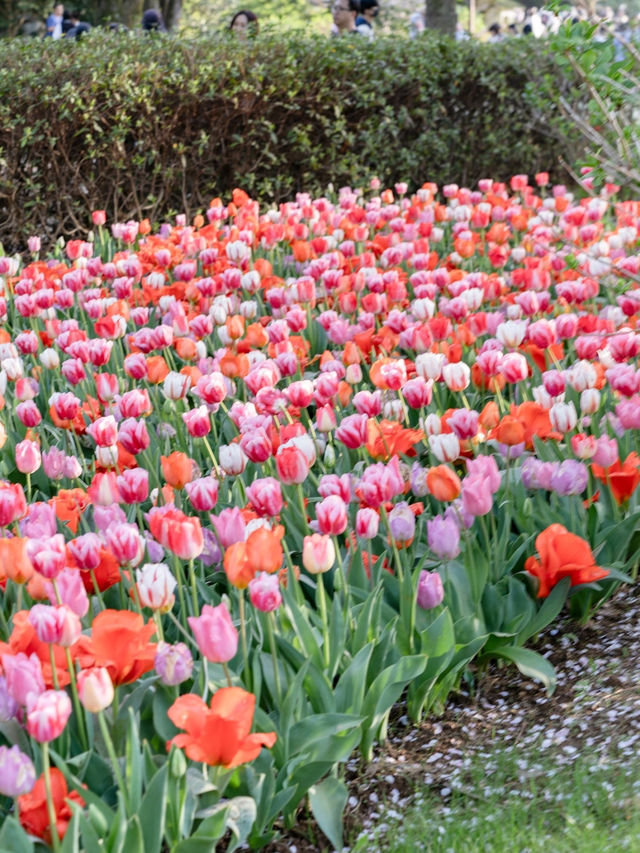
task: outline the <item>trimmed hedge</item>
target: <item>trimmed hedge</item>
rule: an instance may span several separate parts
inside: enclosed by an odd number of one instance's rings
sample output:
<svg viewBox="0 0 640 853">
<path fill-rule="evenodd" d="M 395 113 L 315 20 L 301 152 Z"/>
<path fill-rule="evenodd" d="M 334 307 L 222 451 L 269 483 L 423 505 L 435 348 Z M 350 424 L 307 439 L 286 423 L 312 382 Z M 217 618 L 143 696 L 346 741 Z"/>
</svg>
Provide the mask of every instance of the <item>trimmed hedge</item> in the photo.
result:
<svg viewBox="0 0 640 853">
<path fill-rule="evenodd" d="M 559 110 L 553 99 L 538 96 L 532 80 L 545 80 L 547 90 L 570 87 L 551 54 L 542 54 L 541 42 L 492 46 L 428 36 L 414 41 L 388 39 L 365 45 L 364 40 L 264 36 L 246 46 L 226 39 L 181 40 L 95 32 L 78 43 L 12 41 L 0 44 L 0 238 L 6 249 L 23 245 L 28 234 L 68 235 L 86 233 L 89 210 L 106 208 L 111 219 L 156 218 L 171 211 L 197 212 L 212 198 L 240 185 L 257 198 L 278 202 L 299 191 L 320 192 L 330 184 L 359 186 L 375 174 L 387 185 L 398 180 L 473 183 L 480 177 L 507 179 L 516 172 L 559 171 L 558 155 L 573 159 L 576 153 L 564 141 Z"/>
</svg>

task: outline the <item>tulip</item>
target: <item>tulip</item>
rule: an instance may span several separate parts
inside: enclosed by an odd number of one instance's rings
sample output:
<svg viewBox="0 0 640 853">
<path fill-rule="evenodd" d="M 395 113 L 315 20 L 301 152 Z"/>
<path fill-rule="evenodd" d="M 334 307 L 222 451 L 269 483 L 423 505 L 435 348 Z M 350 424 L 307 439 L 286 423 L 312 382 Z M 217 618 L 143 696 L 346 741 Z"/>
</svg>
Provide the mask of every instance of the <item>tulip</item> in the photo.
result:
<svg viewBox="0 0 640 853">
<path fill-rule="evenodd" d="M 34 626 L 38 639 L 43 643 L 54 643 L 64 647 L 69 647 L 77 641 L 82 631 L 82 626 L 78 615 L 66 605 L 51 606 L 36 603 L 29 612 L 29 622 Z"/>
<path fill-rule="evenodd" d="M 460 531 L 458 525 L 452 520 L 438 515 L 431 520 L 427 521 L 427 538 L 429 547 L 434 554 L 442 559 L 454 559 L 460 552 L 459 544 L 460 540 Z"/>
<path fill-rule="evenodd" d="M 135 524 L 119 523 L 114 521 L 106 528 L 106 538 L 110 549 L 120 566 L 129 566 L 134 567 L 138 565 L 144 557 L 145 541 L 139 532 L 138 528 Z"/>
<path fill-rule="evenodd" d="M 148 514 L 150 531 L 156 540 L 164 547 L 170 550 L 180 558 L 184 560 L 194 559 L 200 555 L 204 547 L 203 533 L 199 518 L 187 516 L 171 505 L 154 508 Z"/>
<path fill-rule="evenodd" d="M 124 471 L 121 475 L 117 477 L 116 483 L 122 502 L 126 504 L 142 503 L 147 500 L 149 492 L 149 473 L 146 469 L 140 468 L 136 468 Z"/>
<path fill-rule="evenodd" d="M 192 480 L 194 468 L 194 461 L 184 453 L 179 451 L 175 451 L 167 457 L 161 455 L 161 465 L 163 476 L 167 484 L 179 490 Z"/>
<path fill-rule="evenodd" d="M 100 565 L 102 543 L 98 535 L 94 533 L 87 533 L 69 541 L 68 548 L 77 566 L 82 570 L 89 571 L 94 570 Z"/>
<path fill-rule="evenodd" d="M 87 427 L 87 433 L 91 436 L 98 446 L 103 447 L 109 447 L 115 444 L 118 437 L 118 427 L 114 416 L 110 415 L 98 419 Z"/>
<path fill-rule="evenodd" d="M 26 707 L 31 696 L 37 696 L 45 690 L 45 685 L 42 672 L 42 668 L 40 660 L 35 653 L 28 655 L 20 652 L 15 655 L 3 654 L 1 658 L 2 666 L 6 680 L 6 687 L 8 692 L 19 705 Z"/>
<path fill-rule="evenodd" d="M 33 564 L 34 568 L 47 579 L 53 579 L 60 573 L 65 566 L 66 556 L 65 540 L 62 534 L 57 534 L 46 539 L 32 539 L 27 542 L 27 555 Z"/>
<path fill-rule="evenodd" d="M 29 474 L 33 474 L 40 468 L 41 462 L 41 455 L 39 446 L 35 441 L 25 440 L 16 445 L 15 450 L 15 459 L 17 469 L 23 473 Z"/>
<path fill-rule="evenodd" d="M 3 744 L 0 748 L 0 794 L 7 797 L 14 797 L 28 793 L 32 790 L 36 780 L 36 771 L 31 759 L 21 751 L 17 745 L 10 747 Z"/>
<path fill-rule="evenodd" d="M 303 544 L 303 552 L 302 557 L 303 565 L 308 572 L 312 574 L 321 574 L 330 570 L 334 564 L 336 556 L 335 547 L 333 541 L 329 535 L 312 534 L 304 537 Z"/>
<path fill-rule="evenodd" d="M 212 510 L 216 504 L 218 496 L 218 480 L 210 476 L 195 480 L 186 484 L 185 489 L 191 503 L 196 511 L 200 512 L 204 512 Z"/>
<path fill-rule="evenodd" d="M 460 494 L 461 484 L 459 477 L 453 470 L 445 465 L 440 465 L 430 469 L 427 475 L 427 485 L 430 493 L 439 501 L 452 501 Z"/>
<path fill-rule="evenodd" d="M 181 373 L 173 372 L 169 372 L 164 380 L 163 387 L 164 395 L 169 399 L 174 401 L 185 397 L 189 390 L 191 383 L 190 377 Z"/>
<path fill-rule="evenodd" d="M 380 517 L 377 510 L 367 507 L 358 510 L 356 517 L 356 523 L 355 527 L 357 536 L 362 539 L 371 540 L 377 536 L 379 527 Z"/>
<path fill-rule="evenodd" d="M 278 576 L 275 574 L 269 574 L 265 572 L 261 572 L 254 577 L 249 583 L 248 589 L 251 602 L 254 607 L 262 612 L 268 613 L 277 609 L 282 604 L 282 598 Z"/>
<path fill-rule="evenodd" d="M 482 516 L 487 514 L 491 509 L 493 505 L 493 496 L 488 479 L 478 472 L 477 474 L 469 474 L 462 482 L 462 492 L 461 490 L 462 504 L 465 512 L 473 516 Z"/>
<path fill-rule="evenodd" d="M 467 388 L 470 382 L 470 378 L 471 372 L 469 367 L 462 361 L 457 363 L 448 363 L 442 369 L 442 376 L 445 383 L 450 390 L 455 392 L 462 391 Z"/>
<path fill-rule="evenodd" d="M 172 608 L 175 600 L 174 590 L 178 582 L 165 563 L 145 563 L 141 569 L 136 570 L 137 589 L 141 605 L 162 613 L 166 613 Z"/>
<path fill-rule="evenodd" d="M 225 663 L 229 661 L 235 656 L 238 646 L 238 633 L 232 622 L 227 606 L 223 603 L 215 607 L 203 605 L 200 617 L 189 617 L 188 622 L 194 634 L 195 640 L 202 655 L 212 663 Z"/>
<path fill-rule="evenodd" d="M 58 604 L 58 597 L 61 604 L 65 605 L 82 619 L 87 613 L 89 608 L 89 601 L 80 572 L 76 569 L 64 568 L 55 579 L 56 587 L 50 582 L 45 583 L 45 588 L 50 604 L 54 605 Z"/>
<path fill-rule="evenodd" d="M 240 445 L 236 444 L 230 445 L 221 445 L 218 449 L 218 457 L 220 466 L 225 473 L 229 476 L 236 476 L 242 474 L 246 467 L 248 460 Z"/>
<path fill-rule="evenodd" d="M 161 642 L 157 645 L 154 666 L 164 685 L 173 686 L 180 684 L 191 677 L 193 668 L 193 657 L 188 647 L 182 642 L 172 645 L 165 642 Z"/>
<path fill-rule="evenodd" d="M 280 447 L 275 458 L 278 474 L 281 480 L 285 485 L 300 484 L 306 480 L 310 467 L 309 462 L 303 451 L 298 447 L 294 445 Z"/>
<path fill-rule="evenodd" d="M 441 578 L 437 571 L 430 572 L 423 570 L 420 574 L 417 591 L 417 602 L 420 607 L 426 610 L 432 609 L 441 604 L 444 598 L 444 590 Z"/>
<path fill-rule="evenodd" d="M 114 687 L 107 667 L 94 667 L 82 670 L 77 677 L 77 686 L 79 699 L 85 709 L 91 713 L 96 714 L 110 706 L 114 697 Z"/>
<path fill-rule="evenodd" d="M 549 411 L 549 416 L 553 429 L 564 434 L 574 429 L 577 423 L 577 414 L 573 402 L 567 403 L 555 403 Z"/>
<path fill-rule="evenodd" d="M 274 477 L 266 477 L 254 481 L 246 490 L 247 497 L 253 509 L 262 517 L 274 517 L 281 512 L 283 505 L 283 499 L 280 484 Z"/>
<path fill-rule="evenodd" d="M 145 422 L 134 418 L 127 418 L 120 424 L 117 436 L 118 441 L 127 452 L 136 455 L 145 450 L 150 445 L 150 439 Z"/>
<path fill-rule="evenodd" d="M 205 404 L 195 409 L 190 410 L 182 414 L 182 418 L 189 434 L 194 437 L 204 437 L 210 432 L 211 428 L 209 410 Z"/>
<path fill-rule="evenodd" d="M 322 501 L 316 506 L 316 516 L 319 529 L 321 533 L 328 535 L 337 535 L 343 533 L 346 529 L 348 521 L 347 507 L 344 500 L 338 495 L 331 495 Z"/>
<path fill-rule="evenodd" d="M 27 707 L 27 730 L 30 736 L 40 743 L 50 742 L 58 737 L 63 732 L 72 710 L 71 701 L 66 692 L 59 690 L 46 690 L 35 697 L 30 697 Z"/>
<path fill-rule="evenodd" d="M 431 451 L 437 460 L 442 463 L 455 461 L 460 456 L 460 443 L 456 433 L 441 433 L 436 435 L 430 435 L 428 439 L 429 447 Z"/>
<path fill-rule="evenodd" d="M 403 547 L 407 547 L 413 540 L 415 533 L 416 525 L 415 516 L 408 503 L 403 501 L 395 505 L 388 516 L 389 527 L 391 535 L 397 544 Z"/>
</svg>

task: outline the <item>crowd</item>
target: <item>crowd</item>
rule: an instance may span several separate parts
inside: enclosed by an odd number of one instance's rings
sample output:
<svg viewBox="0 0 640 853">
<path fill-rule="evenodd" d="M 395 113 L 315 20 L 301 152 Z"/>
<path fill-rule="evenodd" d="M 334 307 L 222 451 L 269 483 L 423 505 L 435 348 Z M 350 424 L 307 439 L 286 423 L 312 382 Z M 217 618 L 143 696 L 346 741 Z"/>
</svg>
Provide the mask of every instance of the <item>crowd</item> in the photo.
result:
<svg viewBox="0 0 640 853">
<path fill-rule="evenodd" d="M 588 14 L 583 7 L 572 6 L 560 10 L 532 7 L 518 7 L 501 12 L 499 19 L 490 24 L 483 36 L 489 43 L 497 43 L 516 36 L 541 38 L 555 34 L 563 24 L 588 19 Z M 353 35 L 373 39 L 375 35 L 374 22 L 379 12 L 379 0 L 332 0 L 331 8 L 332 19 L 331 36 Z M 640 14 L 632 19 L 628 13 L 626 5 L 622 4 L 615 10 L 608 6 L 597 10 L 596 17 L 601 23 L 594 35 L 594 40 L 604 40 L 613 37 L 618 52 L 622 55 L 625 42 L 640 41 Z M 62 3 L 56 3 L 46 21 L 45 39 L 79 38 L 91 29 L 91 25 L 81 20 L 77 12 L 67 10 Z M 249 10 L 240 10 L 233 15 L 228 29 L 237 37 L 245 40 L 257 34 L 259 27 L 257 15 Z M 145 32 L 165 32 L 166 28 L 161 11 L 149 8 L 142 14 L 141 29 Z M 409 18 L 409 37 L 414 38 L 426 30 L 424 11 L 416 11 Z M 459 23 L 454 37 L 460 42 L 472 37 Z M 115 22 L 108 25 L 113 30 L 124 29 L 123 25 Z"/>
</svg>

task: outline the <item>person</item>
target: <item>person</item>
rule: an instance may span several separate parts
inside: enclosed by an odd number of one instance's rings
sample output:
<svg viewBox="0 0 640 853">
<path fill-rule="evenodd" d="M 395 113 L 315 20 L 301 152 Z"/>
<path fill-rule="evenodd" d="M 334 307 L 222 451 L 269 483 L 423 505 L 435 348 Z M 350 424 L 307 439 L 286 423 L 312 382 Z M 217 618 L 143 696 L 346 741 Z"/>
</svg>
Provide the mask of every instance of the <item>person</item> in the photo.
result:
<svg viewBox="0 0 640 853">
<path fill-rule="evenodd" d="M 56 41 L 62 37 L 62 25 L 64 10 L 64 5 L 61 3 L 56 3 L 53 7 L 51 14 L 47 17 L 46 24 L 46 32 L 45 37 L 49 37 Z"/>
<path fill-rule="evenodd" d="M 231 20 L 229 28 L 232 33 L 239 39 L 244 41 L 251 37 L 257 35 L 259 27 L 257 16 L 252 11 L 246 10 L 240 10 L 235 14 Z"/>
<path fill-rule="evenodd" d="M 423 12 L 413 12 L 410 17 L 409 22 L 409 38 L 414 39 L 424 32 L 425 28 L 425 21 Z"/>
<path fill-rule="evenodd" d="M 67 21 L 67 26 L 65 27 L 63 22 L 64 39 L 78 39 L 90 31 L 91 27 L 90 24 L 81 21 L 78 12 L 70 12 Z"/>
<path fill-rule="evenodd" d="M 333 20 L 331 31 L 331 36 L 340 36 L 346 34 L 362 34 L 356 27 L 356 17 L 360 9 L 358 0 L 334 0 L 331 9 Z"/>
<path fill-rule="evenodd" d="M 153 9 L 148 9 L 143 13 L 142 22 L 142 29 L 146 32 L 166 32 L 166 28 L 164 22 L 162 14 L 159 10 Z"/>
<path fill-rule="evenodd" d="M 489 28 L 490 37 L 488 38 L 489 43 L 499 43 L 503 41 L 504 37 L 501 31 L 501 27 L 499 23 L 495 22 Z"/>
<path fill-rule="evenodd" d="M 360 12 L 357 16 L 355 22 L 356 30 L 361 34 L 372 40 L 374 37 L 373 21 L 379 12 L 378 0 L 360 0 Z"/>
</svg>

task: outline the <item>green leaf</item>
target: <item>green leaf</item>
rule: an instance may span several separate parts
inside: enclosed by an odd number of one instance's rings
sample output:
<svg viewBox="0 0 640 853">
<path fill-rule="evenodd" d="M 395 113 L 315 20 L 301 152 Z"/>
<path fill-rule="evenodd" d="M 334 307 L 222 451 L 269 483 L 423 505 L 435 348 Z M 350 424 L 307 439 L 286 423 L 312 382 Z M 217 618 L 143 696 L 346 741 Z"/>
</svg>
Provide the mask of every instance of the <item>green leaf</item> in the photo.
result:
<svg viewBox="0 0 640 853">
<path fill-rule="evenodd" d="M 67 828 L 61 847 L 60 853 L 79 853 L 80 849 L 79 842 L 79 831 L 81 812 L 80 808 L 76 806 L 71 820 Z"/>
<path fill-rule="evenodd" d="M 364 732 L 362 746 L 365 756 L 369 755 L 373 742 L 379 733 L 380 727 L 393 704 L 399 697 L 409 682 L 416 678 L 425 669 L 426 659 L 424 654 L 404 657 L 381 672 L 375 679 L 367 692 L 362 713 L 368 718 L 363 725 Z"/>
<path fill-rule="evenodd" d="M 15 853 L 33 853 L 34 846 L 24 829 L 14 817 L 9 816 L 4 819 L 0 833 L 0 848 Z"/>
<path fill-rule="evenodd" d="M 139 811 L 142 790 L 142 766 L 139 733 L 139 724 L 133 708 L 129 706 L 128 713 L 129 725 L 126 745 L 125 782 L 127 789 L 129 810 L 132 815 Z"/>
<path fill-rule="evenodd" d="M 166 713 L 174 700 L 174 697 L 169 695 L 165 690 L 157 689 L 153 698 L 152 707 L 153 721 L 154 729 L 164 741 L 170 741 L 179 731 L 173 724 Z"/>
<path fill-rule="evenodd" d="M 514 646 L 502 646 L 492 651 L 493 656 L 504 658 L 513 662 L 522 674 L 528 677 L 541 682 L 546 688 L 548 695 L 552 695 L 556 686 L 556 673 L 552 664 L 540 654 L 532 650 Z"/>
<path fill-rule="evenodd" d="M 157 772 L 148 786 L 141 803 L 139 814 L 144 840 L 144 847 L 145 853 L 160 853 L 164 832 L 167 798 L 167 786 L 168 766 L 166 762 Z"/>
<path fill-rule="evenodd" d="M 140 820 L 138 815 L 133 815 L 128 822 L 124 845 L 124 850 L 128 853 L 146 853 L 144 846 L 144 840 Z"/>
<path fill-rule="evenodd" d="M 327 740 L 335 735 L 340 735 L 359 726 L 362 721 L 362 717 L 351 714 L 336 714 L 311 715 L 294 724 L 290 731 L 289 736 L 290 751 L 292 755 L 301 754 L 317 755 L 318 760 L 324 757 L 322 753 Z"/>
<path fill-rule="evenodd" d="M 256 819 L 257 811 L 257 807 L 253 798 L 244 796 L 245 797 L 235 797 L 228 804 L 228 810 L 227 825 L 236 837 L 232 844 L 227 848 L 229 853 L 233 853 L 246 839 L 249 835 Z"/>
<path fill-rule="evenodd" d="M 340 678 L 334 692 L 336 710 L 342 713 L 349 713 L 360 714 L 365 693 L 367 674 L 370 660 L 374 646 L 374 642 L 370 642 L 358 652 Z"/>
<path fill-rule="evenodd" d="M 530 638 L 540 632 L 556 618 L 562 609 L 567 597 L 571 583 L 570 578 L 562 578 L 552 589 L 533 618 L 518 634 L 516 640 L 518 646 L 524 645 Z"/>
<path fill-rule="evenodd" d="M 348 796 L 348 790 L 344 782 L 331 776 L 309 789 L 309 799 L 311 810 L 318 825 L 336 850 L 341 850 L 343 846 L 343 814 Z"/>
</svg>

